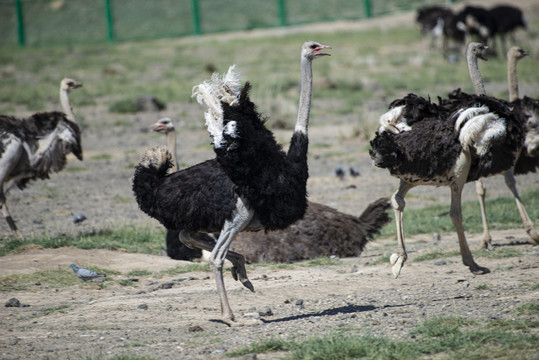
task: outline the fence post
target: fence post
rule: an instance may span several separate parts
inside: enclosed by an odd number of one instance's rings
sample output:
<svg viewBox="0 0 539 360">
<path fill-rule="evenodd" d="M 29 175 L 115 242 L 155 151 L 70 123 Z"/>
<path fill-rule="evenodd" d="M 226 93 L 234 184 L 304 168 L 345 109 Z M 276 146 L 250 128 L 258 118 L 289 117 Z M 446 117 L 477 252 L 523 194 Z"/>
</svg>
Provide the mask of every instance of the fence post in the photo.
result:
<svg viewBox="0 0 539 360">
<path fill-rule="evenodd" d="M 200 23 L 200 17 L 198 4 L 198 0 L 192 0 L 192 13 L 194 29 L 194 34 L 199 35 L 203 34 L 202 33 Z"/>
<path fill-rule="evenodd" d="M 18 45 L 22 47 L 25 46 L 25 34 L 24 23 L 22 5 L 21 0 L 15 0 L 16 15 L 17 21 L 17 23 Z"/>
<path fill-rule="evenodd" d="M 112 11 L 111 4 L 110 0 L 104 0 L 105 2 L 105 13 L 107 25 L 107 31 L 108 41 L 110 42 L 114 42 L 115 40 L 114 29 Z"/>
<path fill-rule="evenodd" d="M 278 2 L 278 12 L 279 22 L 280 26 L 286 26 L 287 24 L 287 18 L 286 5 L 286 1 L 284 0 L 277 0 Z"/>
<path fill-rule="evenodd" d="M 364 0 L 364 5 L 365 15 L 367 18 L 371 18 L 372 17 L 371 6 L 370 0 Z"/>
</svg>

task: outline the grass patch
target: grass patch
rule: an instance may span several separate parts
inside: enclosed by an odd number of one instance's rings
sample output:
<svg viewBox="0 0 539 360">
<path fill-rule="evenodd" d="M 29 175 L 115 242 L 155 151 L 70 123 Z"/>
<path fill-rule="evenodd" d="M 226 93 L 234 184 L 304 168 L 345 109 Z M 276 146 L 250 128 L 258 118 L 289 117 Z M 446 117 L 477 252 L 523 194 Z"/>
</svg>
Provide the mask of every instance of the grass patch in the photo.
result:
<svg viewBox="0 0 539 360">
<path fill-rule="evenodd" d="M 539 313 L 539 301 L 535 301 L 537 302 L 527 303 L 522 305 L 515 309 L 515 313 L 518 315 L 538 315 Z"/>
<path fill-rule="evenodd" d="M 472 250 L 472 253 L 475 258 L 479 258 L 500 259 L 505 258 L 518 257 L 522 256 L 522 251 L 517 249 L 513 249 L 505 247 L 499 248 L 494 251 L 489 251 L 485 249 Z M 433 250 L 426 253 L 417 256 L 413 258 L 413 262 L 419 262 L 439 259 L 460 256 L 460 250 L 443 251 L 437 250 Z"/>
<path fill-rule="evenodd" d="M 304 359 L 315 360 L 370 359 L 414 359 L 425 358 L 456 359 L 533 359 L 536 353 L 536 345 L 539 338 L 531 329 L 537 329 L 539 322 L 535 321 L 529 322 L 517 320 L 492 321 L 485 325 L 480 325 L 474 320 L 456 317 L 441 317 L 427 320 L 417 326 L 410 334 L 412 340 L 395 340 L 384 337 L 377 337 L 369 334 L 360 336 L 335 333 L 321 337 L 314 337 L 301 341 L 275 339 L 263 340 L 248 347 L 227 353 L 228 356 L 240 356 L 252 353 L 260 353 L 272 351 L 283 351 L 288 352 L 283 359 L 294 360 Z"/>
<path fill-rule="evenodd" d="M 80 284 L 81 280 L 75 275 L 71 269 L 67 268 L 68 269 L 50 270 L 45 270 L 36 272 L 29 274 L 22 274 L 3 276 L 0 277 L 0 291 L 6 291 L 29 290 L 38 286 L 47 286 L 53 288 L 58 288 Z"/>
<path fill-rule="evenodd" d="M 426 233 L 442 232 L 455 232 L 454 227 L 449 215 L 449 206 L 435 205 L 437 206 L 429 206 L 421 209 L 405 210 L 403 214 L 404 227 L 406 234 L 410 235 Z M 505 229 L 517 228 L 522 226 L 522 221 L 516 207 L 514 198 L 510 197 L 501 197 L 499 198 L 486 200 L 486 209 L 488 216 L 489 225 L 493 228 L 500 230 Z M 463 223 L 466 231 L 472 233 L 482 233 L 482 221 L 478 201 L 462 203 Z M 534 188 L 524 192 L 521 197 L 525 205 L 531 219 L 535 219 L 539 218 L 539 188 Z M 392 237 L 397 235 L 394 220 L 384 226 L 381 232 L 381 237 Z M 496 256 L 495 252 L 490 252 Z M 394 219 L 392 212 L 391 217 Z"/>
<path fill-rule="evenodd" d="M 210 265 L 206 263 L 203 264 L 193 264 L 181 265 L 174 267 L 176 268 L 169 269 L 159 272 L 158 277 L 161 276 L 167 275 L 172 276 L 180 274 L 182 274 L 190 272 L 211 272 Z"/>
<path fill-rule="evenodd" d="M 33 244 L 41 246 L 44 248 L 58 248 L 68 246 L 73 246 L 82 249 L 106 249 L 113 250 L 124 249 L 130 252 L 153 254 L 159 254 L 163 248 L 164 244 L 165 233 L 163 229 L 125 227 L 118 229 L 107 229 L 95 232 L 87 233 L 75 236 L 62 236 L 52 237 L 48 236 L 25 239 L 12 239 L 4 243 L 0 248 L 0 256 L 18 251 L 21 247 Z"/>
</svg>

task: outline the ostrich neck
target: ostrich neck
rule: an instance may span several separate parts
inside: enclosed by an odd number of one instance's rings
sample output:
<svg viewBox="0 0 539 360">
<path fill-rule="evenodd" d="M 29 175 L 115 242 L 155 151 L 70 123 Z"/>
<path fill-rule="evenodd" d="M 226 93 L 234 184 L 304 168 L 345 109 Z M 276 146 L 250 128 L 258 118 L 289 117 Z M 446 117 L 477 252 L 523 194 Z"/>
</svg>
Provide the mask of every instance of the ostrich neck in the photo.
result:
<svg viewBox="0 0 539 360">
<path fill-rule="evenodd" d="M 175 173 L 178 169 L 178 161 L 176 151 L 176 135 L 175 131 L 169 131 L 167 134 L 167 146 L 169 150 L 172 154 L 174 159 L 174 165 L 172 169 Z"/>
<path fill-rule="evenodd" d="M 484 85 L 479 69 L 477 57 L 470 53 L 467 53 L 467 60 L 470 78 L 471 78 L 475 91 L 476 95 L 486 95 L 486 91 Z"/>
<path fill-rule="evenodd" d="M 508 60 L 508 74 L 509 96 L 509 100 L 512 102 L 518 99 L 519 95 L 518 83 L 517 72 L 517 59 L 514 57 L 510 56 Z"/>
<path fill-rule="evenodd" d="M 295 127 L 295 132 L 301 132 L 307 134 L 310 112 L 312 89 L 312 60 L 302 57 L 301 64 L 301 85 L 299 105 L 298 111 L 298 115 Z"/>
<path fill-rule="evenodd" d="M 69 120 L 76 123 L 76 121 L 72 108 L 70 104 L 69 98 L 67 90 L 60 89 L 60 101 L 64 112 Z"/>
</svg>

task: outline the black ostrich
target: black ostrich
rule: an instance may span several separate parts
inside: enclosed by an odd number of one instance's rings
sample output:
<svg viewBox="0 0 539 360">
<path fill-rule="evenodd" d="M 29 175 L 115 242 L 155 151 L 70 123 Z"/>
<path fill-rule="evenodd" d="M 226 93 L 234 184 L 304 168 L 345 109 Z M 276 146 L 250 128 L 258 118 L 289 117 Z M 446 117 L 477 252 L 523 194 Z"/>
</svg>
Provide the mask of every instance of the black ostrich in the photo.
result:
<svg viewBox="0 0 539 360">
<path fill-rule="evenodd" d="M 392 175 L 400 179 L 399 189 L 393 194 L 391 201 L 395 211 L 399 252 L 391 256 L 392 270 L 395 277 L 399 275 L 407 256 L 404 244 L 404 233 L 402 219 L 402 212 L 405 206 L 404 196 L 412 188 L 419 185 L 449 186 L 451 190 L 451 204 L 450 215 L 457 232 L 463 263 L 475 274 L 484 274 L 491 271 L 476 264 L 469 249 L 462 225 L 461 194 L 464 185 L 468 182 L 506 171 L 512 167 L 523 140 L 523 129 L 506 102 L 484 95 L 484 88 L 478 68 L 477 58 L 483 58 L 486 47 L 478 43 L 470 43 L 467 48 L 466 55 L 472 80 L 479 95 L 462 94 L 458 97 L 435 104 L 430 101 L 412 94 L 394 101 L 390 106 L 390 111 L 380 117 L 381 125 L 375 137 L 371 142 L 370 154 L 374 164 L 379 167 L 388 169 Z"/>
<path fill-rule="evenodd" d="M 166 229 L 166 252 L 169 257 L 176 260 L 185 260 L 189 261 L 202 256 L 202 250 L 197 248 L 190 248 L 181 242 L 179 236 L 181 231 L 177 230 Z M 165 134 L 167 138 L 167 147 L 173 156 L 174 162 L 170 170 L 175 173 L 178 169 L 178 163 L 176 147 L 176 133 L 174 125 L 170 118 L 162 118 L 151 126 L 152 131 Z"/>
<path fill-rule="evenodd" d="M 521 27 L 525 30 L 528 30 L 527 22 L 523 14 L 521 9 L 510 5 L 498 5 L 488 10 L 488 13 L 495 28 L 493 35 L 499 35 L 503 53 L 506 54 L 506 35 L 509 34 L 513 43 L 515 42 L 514 35 L 514 31 Z M 495 38 L 493 38 L 493 45 L 495 45 Z"/>
<path fill-rule="evenodd" d="M 514 46 L 509 49 L 507 54 L 508 64 L 508 74 L 509 96 L 510 105 L 513 109 L 513 113 L 521 123 L 525 130 L 525 139 L 522 147 L 519 152 L 513 167 L 504 173 L 504 179 L 507 186 L 513 195 L 525 228 L 533 245 L 539 245 L 539 235 L 535 229 L 533 223 L 529 217 L 520 197 L 516 185 L 516 181 L 514 175 L 524 174 L 536 171 L 539 166 L 539 101 L 527 97 L 519 98 L 519 94 L 517 72 L 517 62 L 529 54 L 520 47 Z M 484 229 L 482 246 L 485 248 L 492 248 L 492 238 L 489 232 L 486 217 L 484 202 L 485 188 L 482 183 L 478 181 L 477 187 L 481 208 Z"/>
<path fill-rule="evenodd" d="M 9 116 L 0 115 L 0 208 L 14 236 L 20 237 L 17 227 L 8 210 L 4 190 L 4 184 L 10 180 L 10 187 L 15 185 L 23 190 L 29 181 L 39 179 L 48 179 L 51 173 L 61 171 L 65 166 L 67 162 L 66 156 L 71 152 L 82 162 L 81 132 L 76 120 L 69 102 L 68 92 L 83 85 L 71 79 L 66 78 L 61 81 L 60 88 L 60 99 L 64 112 L 57 111 L 36 113 L 27 118 L 20 119 Z"/>
<path fill-rule="evenodd" d="M 223 264 L 231 244 L 238 232 L 249 231 L 282 229 L 303 217 L 307 206 L 306 185 L 308 176 L 307 159 L 308 139 L 307 135 L 312 89 L 312 60 L 328 54 L 321 51 L 330 47 L 314 42 L 305 42 L 301 49 L 301 91 L 296 126 L 287 154 L 276 142 L 271 131 L 265 128 L 264 123 L 248 96 L 250 87 L 248 83 L 240 90 L 239 78 L 233 66 L 222 79 L 215 75 L 211 80 L 195 87 L 192 91 L 199 101 L 207 103 L 206 124 L 212 137 L 217 161 L 212 160 L 166 175 L 172 164 L 172 156 L 165 147 L 157 147 L 147 150 L 136 167 L 133 182 L 133 190 L 140 209 L 160 221 L 167 229 L 181 231 L 180 238 L 185 245 L 213 251 L 209 259 L 215 278 L 220 301 L 222 318 L 225 323 L 232 325 L 237 323 L 229 304 L 222 275 Z M 243 285 L 253 291 L 253 287 L 248 279 L 244 267 L 234 267 L 232 271 L 235 278 L 239 278 Z M 199 233 L 220 233 L 215 245 L 195 235 Z"/>
<path fill-rule="evenodd" d="M 331 207 L 309 201 L 305 216 L 288 227 L 284 229 L 267 232 L 242 232 L 238 234 L 231 246 L 231 250 L 243 254 L 248 263 L 268 262 L 287 263 L 319 257 L 336 255 L 340 257 L 359 256 L 368 242 L 372 239 L 389 220 L 387 211 L 390 206 L 388 199 L 382 198 L 370 204 L 359 217 L 342 213 Z M 180 231 L 172 230 L 167 230 L 166 239 L 167 254 L 170 258 L 178 260 L 194 260 L 202 257 L 202 252 L 199 248 L 191 249 L 181 242 L 179 238 Z M 168 118 L 162 118 L 152 125 L 152 130 L 167 135 L 167 147 L 173 155 L 176 151 L 176 134 L 173 122 Z M 214 242 L 215 237 L 198 232 L 197 236 L 205 236 L 207 241 Z M 351 172 L 359 173 L 355 169 L 350 168 Z M 175 165 L 171 170 L 176 171 Z"/>
</svg>

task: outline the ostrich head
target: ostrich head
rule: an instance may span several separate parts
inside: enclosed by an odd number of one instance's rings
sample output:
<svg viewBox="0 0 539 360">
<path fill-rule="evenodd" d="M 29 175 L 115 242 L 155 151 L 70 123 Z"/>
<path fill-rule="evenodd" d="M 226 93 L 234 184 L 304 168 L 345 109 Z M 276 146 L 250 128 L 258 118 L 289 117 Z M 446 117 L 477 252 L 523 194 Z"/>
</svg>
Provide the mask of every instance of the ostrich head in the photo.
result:
<svg viewBox="0 0 539 360">
<path fill-rule="evenodd" d="M 304 57 L 312 60 L 322 56 L 330 56 L 330 54 L 328 53 L 323 52 L 320 50 L 327 49 L 331 49 L 331 47 L 312 41 L 308 41 L 303 44 L 301 53 L 302 57 Z"/>
<path fill-rule="evenodd" d="M 515 58 L 513 59 L 519 60 L 523 58 L 528 55 L 530 54 L 520 47 L 516 46 L 514 46 L 510 48 L 508 52 L 508 59 Z"/>
<path fill-rule="evenodd" d="M 475 42 L 470 42 L 467 48 L 467 53 L 485 61 L 487 61 L 486 51 L 488 48 L 488 46 Z"/>
<path fill-rule="evenodd" d="M 64 78 L 61 82 L 61 90 L 69 92 L 70 91 L 77 88 L 82 87 L 82 83 L 81 83 L 69 78 Z"/>
<path fill-rule="evenodd" d="M 152 131 L 161 133 L 165 133 L 165 134 L 175 130 L 175 128 L 170 118 L 163 118 L 154 123 L 151 127 Z"/>
</svg>

